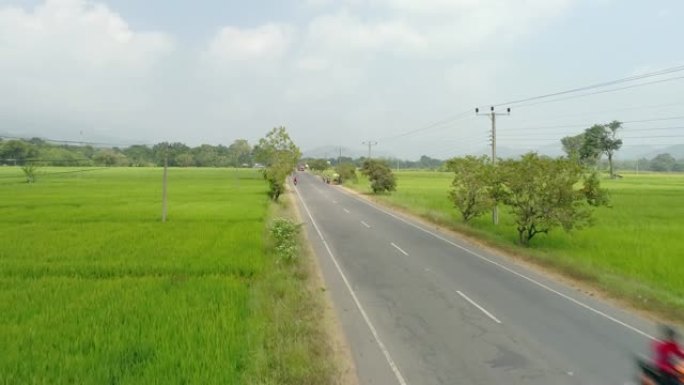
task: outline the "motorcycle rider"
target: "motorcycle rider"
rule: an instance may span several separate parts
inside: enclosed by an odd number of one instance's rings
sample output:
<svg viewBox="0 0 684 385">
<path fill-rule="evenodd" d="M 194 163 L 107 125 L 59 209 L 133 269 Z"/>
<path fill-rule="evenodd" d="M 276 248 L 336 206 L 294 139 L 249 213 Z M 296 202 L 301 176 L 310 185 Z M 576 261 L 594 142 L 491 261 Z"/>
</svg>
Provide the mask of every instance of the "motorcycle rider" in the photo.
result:
<svg viewBox="0 0 684 385">
<path fill-rule="evenodd" d="M 662 384 L 680 384 L 678 377 L 679 373 L 675 365 L 675 358 L 684 358 L 684 353 L 677 341 L 677 332 L 671 327 L 664 324 L 661 328 L 662 335 L 660 340 L 655 341 L 653 345 L 654 362 L 662 377 Z"/>
</svg>

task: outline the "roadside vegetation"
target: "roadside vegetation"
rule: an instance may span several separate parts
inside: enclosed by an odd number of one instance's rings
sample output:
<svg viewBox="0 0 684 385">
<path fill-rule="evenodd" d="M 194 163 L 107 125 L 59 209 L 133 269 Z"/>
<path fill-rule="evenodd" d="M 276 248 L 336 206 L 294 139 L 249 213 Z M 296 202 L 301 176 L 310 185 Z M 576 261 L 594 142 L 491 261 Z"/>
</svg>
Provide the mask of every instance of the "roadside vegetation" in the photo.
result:
<svg viewBox="0 0 684 385">
<path fill-rule="evenodd" d="M 44 168 L 38 183 L 27 184 L 19 167 L 1 167 L 0 172 L 0 340 L 0 384 L 315 384 L 336 383 L 337 372 L 319 316 L 321 311 L 320 292 L 312 290 L 307 266 L 297 242 L 282 244 L 272 218 L 288 217 L 288 206 L 268 202 L 267 185 L 257 170 L 211 169 L 170 169 L 168 222 L 160 222 L 161 168 L 64 169 Z M 285 232 L 298 240 L 296 223 L 283 219 Z"/>
</svg>

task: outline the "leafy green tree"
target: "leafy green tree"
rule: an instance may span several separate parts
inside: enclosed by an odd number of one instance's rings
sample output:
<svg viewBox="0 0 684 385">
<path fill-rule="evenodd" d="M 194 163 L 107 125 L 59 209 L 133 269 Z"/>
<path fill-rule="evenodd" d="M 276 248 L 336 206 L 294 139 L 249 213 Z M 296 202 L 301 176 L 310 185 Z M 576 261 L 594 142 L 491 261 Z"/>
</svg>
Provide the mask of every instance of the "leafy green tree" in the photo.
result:
<svg viewBox="0 0 684 385">
<path fill-rule="evenodd" d="M 419 160 L 419 163 L 420 167 L 418 168 L 427 169 L 439 169 L 442 165 L 444 163 L 443 161 L 439 159 L 435 159 L 425 155 L 422 155 Z"/>
<path fill-rule="evenodd" d="M 372 159 L 366 159 L 363 164 L 361 172 L 368 177 L 371 183 L 371 188 L 374 193 L 389 192 L 396 190 L 396 179 L 389 166 L 385 161 Z"/>
<path fill-rule="evenodd" d="M 247 140 L 243 139 L 237 139 L 227 148 L 228 152 L 228 157 L 230 160 L 230 164 L 235 167 L 241 167 L 244 165 L 251 166 L 253 162 L 252 157 L 252 148 L 249 144 Z"/>
<path fill-rule="evenodd" d="M 591 224 L 592 206 L 607 205 L 608 201 L 606 192 L 600 188 L 598 177 L 592 174 L 587 176 L 581 166 L 569 159 L 556 159 L 541 157 L 534 153 L 525 154 L 520 160 L 505 160 L 499 163 L 497 167 L 503 185 L 499 198 L 508 206 L 516 224 L 520 243 L 527 246 L 538 233 L 546 234 L 554 228 L 561 227 L 567 231 Z M 584 181 L 582 187 L 576 187 L 580 181 Z"/>
<path fill-rule="evenodd" d="M 193 165 L 200 167 L 216 167 L 218 160 L 218 155 L 217 148 L 214 146 L 206 144 L 202 144 L 201 146 L 196 147 L 191 150 L 191 154 L 193 159 Z"/>
<path fill-rule="evenodd" d="M 349 162 L 344 162 L 346 163 L 341 163 L 337 165 L 335 169 L 339 179 L 337 183 L 342 184 L 346 181 L 349 180 L 356 182 L 358 178 L 356 174 L 356 167 L 353 163 Z"/>
<path fill-rule="evenodd" d="M 190 148 L 183 143 L 177 142 L 171 143 L 165 142 L 154 145 L 152 149 L 154 156 L 155 161 L 158 166 L 163 166 L 165 157 L 168 157 L 168 166 L 179 166 L 178 158 L 181 154 L 190 153 Z"/>
<path fill-rule="evenodd" d="M 27 159 L 30 159 L 36 157 L 38 153 L 37 147 L 29 142 L 22 140 L 9 140 L 2 143 L 0 147 L 0 158 L 10 163 L 21 164 L 25 163 Z"/>
<path fill-rule="evenodd" d="M 650 169 L 653 171 L 661 171 L 668 172 L 673 170 L 677 163 L 676 159 L 672 155 L 668 153 L 662 153 L 654 157 L 650 162 Z"/>
<path fill-rule="evenodd" d="M 568 136 L 561 139 L 561 143 L 563 147 L 563 151 L 567 154 L 568 158 L 578 160 L 580 159 L 580 151 L 585 141 L 584 134 L 580 134 L 573 136 Z"/>
<path fill-rule="evenodd" d="M 618 121 L 614 121 L 603 125 L 597 124 L 585 130 L 584 137 L 584 142 L 580 152 L 580 157 L 588 160 L 592 160 L 594 164 L 599 160 L 601 155 L 604 154 L 608 157 L 610 177 L 614 179 L 613 159 L 614 153 L 620 149 L 623 143 L 622 140 L 617 138 L 617 131 L 621 128 L 622 123 Z"/>
<path fill-rule="evenodd" d="M 326 159 L 311 159 L 308 163 L 310 169 L 317 171 L 323 171 L 329 168 L 330 165 Z"/>
<path fill-rule="evenodd" d="M 190 152 L 185 152 L 179 154 L 175 156 L 174 161 L 174 165 L 180 167 L 191 167 L 195 166 L 195 160 L 193 156 Z"/>
<path fill-rule="evenodd" d="M 43 165 L 66 166 L 74 166 L 78 165 L 85 166 L 91 165 L 92 161 L 84 157 L 72 146 L 58 146 L 46 145 L 40 147 L 38 157 Z"/>
<path fill-rule="evenodd" d="M 99 149 L 94 156 L 93 159 L 94 162 L 99 165 L 103 165 L 108 167 L 116 165 L 119 158 L 120 154 L 117 154 L 114 150 L 110 149 Z"/>
<path fill-rule="evenodd" d="M 153 151 L 150 147 L 143 145 L 133 145 L 121 151 L 128 158 L 132 166 L 139 167 L 149 165 L 154 163 L 154 155 Z"/>
<path fill-rule="evenodd" d="M 456 208 L 460 211 L 463 221 L 467 223 L 472 219 L 483 214 L 486 211 L 492 208 L 495 202 L 492 194 L 495 182 L 493 176 L 494 169 L 487 156 L 478 157 L 472 156 L 467 156 L 464 158 L 454 158 L 447 161 L 447 169 L 455 174 L 452 184 L 453 189 L 449 192 L 449 196 Z"/>
<path fill-rule="evenodd" d="M 276 202 L 284 190 L 285 181 L 287 177 L 293 170 L 298 161 L 301 156 L 301 152 L 291 139 L 285 127 L 281 127 L 273 128 L 265 137 L 260 139 L 254 150 L 254 156 L 257 161 L 265 165 L 264 173 L 264 177 L 269 183 L 269 196 Z"/>
<path fill-rule="evenodd" d="M 673 165 L 672 170 L 672 171 L 677 172 L 684 172 L 684 159 L 680 159 Z"/>
</svg>

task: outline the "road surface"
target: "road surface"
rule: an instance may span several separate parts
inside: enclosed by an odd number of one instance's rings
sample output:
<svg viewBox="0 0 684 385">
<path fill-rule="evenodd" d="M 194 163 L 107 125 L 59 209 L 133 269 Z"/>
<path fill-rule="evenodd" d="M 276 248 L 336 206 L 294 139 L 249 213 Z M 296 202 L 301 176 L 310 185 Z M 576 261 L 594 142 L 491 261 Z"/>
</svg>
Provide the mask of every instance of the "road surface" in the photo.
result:
<svg viewBox="0 0 684 385">
<path fill-rule="evenodd" d="M 367 201 L 338 187 L 325 184 L 316 176 L 300 172 L 295 190 L 309 237 L 319 259 L 324 278 L 350 346 L 361 384 L 405 385 L 460 384 L 568 384 L 609 385 L 634 383 L 633 354 L 647 354 L 657 326 L 648 321 L 484 250 Z"/>
</svg>

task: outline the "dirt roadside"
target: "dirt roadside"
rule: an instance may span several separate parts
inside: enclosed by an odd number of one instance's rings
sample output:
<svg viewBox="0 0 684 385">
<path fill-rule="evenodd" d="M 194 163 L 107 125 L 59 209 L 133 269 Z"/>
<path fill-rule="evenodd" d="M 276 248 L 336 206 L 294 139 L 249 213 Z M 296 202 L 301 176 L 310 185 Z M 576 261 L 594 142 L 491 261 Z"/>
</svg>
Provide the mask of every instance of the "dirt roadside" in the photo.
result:
<svg viewBox="0 0 684 385">
<path fill-rule="evenodd" d="M 359 385 L 354 361 L 345 335 L 336 313 L 333 303 L 324 281 L 318 258 L 313 249 L 306 233 L 302 232 L 302 238 L 301 257 L 305 259 L 308 274 L 309 289 L 320 303 L 323 310 L 321 321 L 328 340 L 324 341 L 331 353 L 331 357 L 337 368 L 336 378 L 331 379 L 331 384 L 340 385 Z M 285 197 L 298 223 L 304 223 L 296 198 L 290 185 Z"/>
</svg>

